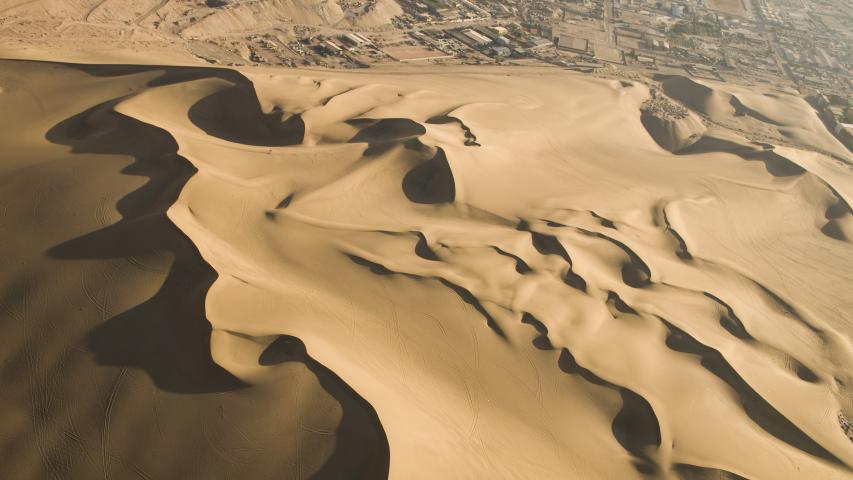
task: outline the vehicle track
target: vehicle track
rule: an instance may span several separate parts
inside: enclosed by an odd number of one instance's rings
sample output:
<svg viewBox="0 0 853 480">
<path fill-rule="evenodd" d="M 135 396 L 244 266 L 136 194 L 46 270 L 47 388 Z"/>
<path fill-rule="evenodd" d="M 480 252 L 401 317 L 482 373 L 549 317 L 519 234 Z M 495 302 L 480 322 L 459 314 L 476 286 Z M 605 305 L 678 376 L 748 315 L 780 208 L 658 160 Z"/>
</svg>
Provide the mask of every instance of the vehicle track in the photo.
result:
<svg viewBox="0 0 853 480">
<path fill-rule="evenodd" d="M 149 17 L 167 5 L 171 0 L 161 0 L 158 4 L 146 11 L 139 17 L 137 19 L 134 23 L 139 26 Z"/>
<path fill-rule="evenodd" d="M 84 21 L 86 22 L 90 22 L 90 18 L 92 14 L 104 4 L 108 1 L 106 0 L 100 0 L 99 2 L 89 9 L 87 13 L 84 16 Z"/>
</svg>

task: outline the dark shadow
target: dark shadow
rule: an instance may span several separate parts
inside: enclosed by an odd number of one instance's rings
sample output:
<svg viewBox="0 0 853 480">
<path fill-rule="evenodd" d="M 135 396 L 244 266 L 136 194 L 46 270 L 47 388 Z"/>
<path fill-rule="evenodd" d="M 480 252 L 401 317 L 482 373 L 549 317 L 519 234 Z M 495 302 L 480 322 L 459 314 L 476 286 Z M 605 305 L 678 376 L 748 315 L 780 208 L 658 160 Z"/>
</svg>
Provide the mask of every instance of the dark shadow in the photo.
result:
<svg viewBox="0 0 853 480">
<path fill-rule="evenodd" d="M 154 71 L 158 71 L 162 74 L 146 84 L 151 87 L 162 86 L 206 78 L 219 78 L 237 84 L 252 84 L 247 78 L 237 71 L 223 68 L 195 67 L 180 67 L 160 65 L 76 64 L 58 63 L 58 64 L 79 70 L 91 76 L 98 77 L 116 77 Z M 39 62 L 43 64 L 52 62 Z"/>
<path fill-rule="evenodd" d="M 836 220 L 831 220 L 821 227 L 821 232 L 825 235 L 836 240 L 845 241 L 845 242 L 850 240 L 847 237 Z"/>
<path fill-rule="evenodd" d="M 608 308 L 614 315 L 617 313 L 621 314 L 625 314 L 638 315 L 638 312 L 627 304 L 621 298 L 617 293 L 613 291 L 609 291 L 607 301 L 606 299 L 606 304 Z"/>
<path fill-rule="evenodd" d="M 565 373 L 572 375 L 578 375 L 586 381 L 595 385 L 614 388 L 616 386 L 602 379 L 587 369 L 579 365 L 574 357 L 567 348 L 562 348 L 558 361 L 558 367 Z"/>
<path fill-rule="evenodd" d="M 499 254 L 511 258 L 515 263 L 515 268 L 516 272 L 522 275 L 526 274 L 532 271 L 531 267 L 520 257 L 509 252 L 503 250 L 495 246 L 491 247 Z"/>
<path fill-rule="evenodd" d="M 119 222 L 55 246 L 48 251 L 49 256 L 62 259 L 101 259 L 124 258 L 167 251 L 172 253 L 174 261 L 161 288 L 153 297 L 95 327 L 88 338 L 88 344 L 99 364 L 132 367 L 146 371 L 158 387 L 171 392 L 190 393 L 227 391 L 244 386 L 241 381 L 214 363 L 210 355 L 210 326 L 204 314 L 204 297 L 217 274 L 201 259 L 194 245 L 166 216 L 166 212 L 195 170 L 186 160 L 177 155 L 177 144 L 168 132 L 114 112 L 112 108 L 116 100 L 93 107 L 58 124 L 45 134 L 50 142 L 70 146 L 73 153 L 129 155 L 135 161 L 121 171 L 126 175 L 143 176 L 149 179 L 143 186 L 121 198 L 116 206 L 122 218 Z"/>
<path fill-rule="evenodd" d="M 453 174 L 443 149 L 438 148 L 436 154 L 430 159 L 415 167 L 405 175 L 402 184 L 404 194 L 411 202 L 422 204 L 433 204 L 454 202 L 455 196 L 455 182 Z"/>
<path fill-rule="evenodd" d="M 91 76 L 98 77 L 114 77 L 130 75 L 159 70 L 165 68 L 156 66 L 144 65 L 131 65 L 87 64 L 61 64 L 81 71 Z"/>
<path fill-rule="evenodd" d="M 541 255 L 557 255 L 564 259 L 570 266 L 572 262 L 570 257 L 556 236 L 545 234 L 532 230 L 529 223 L 525 220 L 520 220 L 516 226 L 516 230 L 520 231 L 527 232 L 531 235 L 531 243 L 535 250 Z M 550 221 L 546 221 L 547 225 L 551 227 L 564 227 L 565 225 Z"/>
<path fill-rule="evenodd" d="M 124 65 L 94 65 L 72 64 L 68 66 L 97 77 L 116 77 L 152 71 L 159 71 L 161 75 L 145 84 L 150 87 L 157 87 L 210 78 L 218 78 L 233 84 L 233 86 L 225 88 L 204 98 L 191 107 L 188 113 L 190 120 L 201 129 L 212 136 L 237 143 L 262 146 L 286 146 L 300 144 L 304 137 L 305 124 L 299 115 L 291 115 L 285 118 L 285 112 L 275 108 L 270 114 L 262 111 L 252 82 L 235 70 L 214 68 Z"/>
<path fill-rule="evenodd" d="M 704 112 L 707 99 L 713 94 L 713 90 L 708 87 L 683 76 L 677 75 L 668 75 L 656 74 L 653 78 L 657 81 L 661 81 L 661 86 L 665 94 L 669 97 L 682 103 L 689 108 L 695 111 Z"/>
<path fill-rule="evenodd" d="M 354 126 L 361 127 L 367 124 L 367 126 L 363 128 L 353 137 L 349 141 L 349 143 L 367 143 L 372 146 L 376 144 L 389 143 L 402 143 L 417 138 L 426 133 L 426 129 L 419 123 L 407 118 L 387 118 L 366 122 L 362 119 L 351 120 L 346 123 Z"/>
<path fill-rule="evenodd" d="M 407 150 L 417 151 L 424 156 L 433 155 L 434 149 L 423 144 L 419 139 L 426 131 L 422 125 L 412 120 L 403 118 L 372 119 L 368 118 L 355 118 L 344 121 L 345 123 L 360 130 L 346 143 L 366 143 L 367 147 L 362 154 L 365 157 L 373 157 L 382 155 L 402 145 Z"/>
<path fill-rule="evenodd" d="M 718 297 L 708 292 L 701 292 L 707 297 L 711 299 L 726 310 L 725 314 L 720 316 L 720 324 L 725 330 L 738 339 L 751 342 L 756 340 L 749 334 L 742 322 L 729 305 Z"/>
<path fill-rule="evenodd" d="M 210 350 L 210 327 L 205 314 L 205 297 L 217 274 L 203 259 L 194 244 L 166 215 L 166 210 L 175 203 L 186 182 L 197 172 L 188 161 L 177 154 L 178 147 L 173 137 L 166 131 L 115 112 L 113 108 L 120 98 L 90 108 L 55 125 L 45 135 L 50 142 L 70 147 L 71 153 L 125 155 L 134 160 L 120 172 L 125 175 L 146 177 L 146 183 L 118 200 L 115 206 L 122 218 L 118 222 L 52 247 L 45 253 L 53 258 L 71 260 L 127 259 L 134 263 L 133 257 L 168 253 L 174 259 L 159 289 L 154 295 L 130 309 L 96 324 L 87 337 L 87 345 L 99 364 L 144 370 L 158 388 L 175 393 L 188 394 L 229 392 L 248 386 L 212 361 Z M 382 479 L 388 476 L 389 457 L 387 440 L 374 410 L 333 374 L 307 356 L 303 361 L 320 380 L 321 385 L 341 403 L 345 412 L 338 436 L 338 448 L 314 478 L 343 478 Z M 92 66 L 99 76 L 114 76 L 144 71 L 149 68 L 132 68 Z M 160 79 L 178 81 L 170 69 Z M 271 459 L 270 466 L 282 464 L 278 459 Z M 210 404 L 202 397 L 193 397 L 203 404 Z M 148 437 L 140 437 L 143 448 Z M 77 161 L 86 161 L 89 157 L 78 157 Z M 266 465 L 257 471 L 269 471 Z M 192 435 L 193 430 L 181 433 Z"/>
<path fill-rule="evenodd" d="M 587 284 L 584 278 L 573 271 L 573 264 L 570 256 L 556 236 L 541 233 L 532 230 L 529 225 L 525 220 L 520 220 L 516 226 L 517 230 L 530 233 L 533 247 L 540 255 L 553 255 L 560 256 L 570 266 L 562 280 L 568 285 L 580 291 L 587 292 Z M 547 225 L 551 227 L 564 227 L 564 225 L 550 221 L 546 221 Z"/>
<path fill-rule="evenodd" d="M 673 469 L 679 480 L 749 480 L 749 479 L 725 470 L 713 468 L 703 467 L 686 464 L 676 464 Z"/>
<path fill-rule="evenodd" d="M 234 70 L 202 68 L 186 68 L 176 69 L 167 67 L 161 76 L 147 83 L 150 87 L 164 86 L 213 77 L 220 78 L 235 84 L 251 85 L 250 81 L 240 73 Z"/>
<path fill-rule="evenodd" d="M 747 416 L 764 431 L 782 441 L 810 455 L 838 464 L 843 465 L 836 457 L 821 446 L 778 411 L 750 386 L 725 359 L 718 351 L 703 344 L 673 325 L 663 321 L 669 331 L 665 343 L 670 350 L 697 356 L 702 366 L 728 385 L 737 396 Z"/>
<path fill-rule="evenodd" d="M 305 126 L 301 116 L 294 114 L 285 119 L 284 112 L 277 108 L 268 114 L 261 110 L 257 96 L 251 84 L 241 83 L 223 89 L 200 100 L 189 109 L 188 116 L 193 123 L 207 134 L 230 142 L 248 145 L 277 147 L 301 144 L 305 133 Z"/>
<path fill-rule="evenodd" d="M 665 209 L 662 210 L 662 215 L 665 226 L 665 233 L 669 235 L 674 240 L 676 244 L 675 252 L 677 257 L 685 261 L 690 261 L 693 259 L 692 255 L 689 251 L 685 241 L 681 235 L 673 228 L 670 222 Z"/>
<path fill-rule="evenodd" d="M 730 104 L 735 110 L 734 116 L 750 116 L 762 122 L 777 126 L 782 126 L 777 122 L 767 117 L 742 103 L 738 98 L 733 95 L 730 100 Z"/>
<path fill-rule="evenodd" d="M 649 450 L 657 449 L 661 442 L 661 434 L 658 420 L 653 409 L 646 399 L 630 390 L 620 386 L 619 390 L 622 400 L 623 406 L 612 422 L 611 429 L 614 436 L 623 448 L 635 456 L 635 466 L 640 473 L 653 474 L 657 472 L 659 468 L 649 455 Z"/>
<path fill-rule="evenodd" d="M 279 202 L 275 208 L 278 209 L 284 209 L 288 207 L 292 201 L 294 196 L 292 193 L 287 196 L 280 202 Z"/>
<path fill-rule="evenodd" d="M 753 280 L 753 284 L 759 288 L 771 302 L 772 302 L 787 316 L 789 316 L 797 321 L 809 330 L 821 338 L 824 338 L 824 333 L 822 329 L 814 326 L 810 322 L 803 318 L 795 308 L 778 295 L 762 284 Z"/>
<path fill-rule="evenodd" d="M 590 213 L 594 218 L 598 219 L 600 223 L 603 227 L 612 229 L 616 229 L 615 223 L 606 218 L 599 215 L 595 212 L 594 211 L 590 211 Z"/>
<path fill-rule="evenodd" d="M 500 337 L 505 340 L 507 340 L 506 334 L 490 314 L 485 309 L 480 302 L 470 291 L 463 287 L 449 281 L 443 278 L 439 278 L 440 282 L 452 290 L 459 296 L 461 300 L 473 307 L 477 312 L 485 318 L 488 327 Z"/>
<path fill-rule="evenodd" d="M 596 237 L 607 241 L 613 244 L 623 251 L 628 256 L 628 261 L 624 263 L 621 270 L 623 282 L 628 285 L 635 288 L 641 288 L 651 284 L 651 273 L 647 264 L 629 247 L 620 241 L 600 233 L 578 228 L 577 230 L 586 235 Z"/>
<path fill-rule="evenodd" d="M 713 300 L 725 309 L 725 313 L 720 315 L 720 325 L 728 332 L 735 337 L 746 342 L 758 342 L 747 330 L 732 308 L 726 303 L 719 298 L 708 292 L 701 292 L 707 297 Z M 790 367 L 801 380 L 811 383 L 816 383 L 821 380 L 813 371 L 795 359 L 790 358 Z M 765 348 L 776 348 L 765 346 Z"/>
<path fill-rule="evenodd" d="M 482 145 L 477 142 L 477 137 L 465 123 L 461 119 L 447 115 L 438 115 L 425 120 L 427 124 L 439 124 L 457 123 L 463 131 L 464 139 L 464 145 L 467 146 L 478 147 Z"/>
<path fill-rule="evenodd" d="M 416 232 L 418 239 L 415 248 L 415 252 L 417 256 L 426 260 L 433 261 L 438 261 L 439 258 L 434 251 L 430 246 L 425 236 L 422 232 Z"/>
<path fill-rule="evenodd" d="M 842 241 L 849 241 L 839 223 L 841 219 L 848 215 L 853 215 L 853 212 L 847 203 L 832 186 L 825 184 L 829 188 L 834 196 L 836 201 L 825 210 L 825 217 L 827 222 L 821 229 L 822 233 L 831 238 Z"/>
<path fill-rule="evenodd" d="M 388 478 L 390 459 L 389 444 L 380 420 L 373 407 L 345 382 L 333 372 L 312 358 L 301 340 L 293 336 L 281 335 L 260 356 L 259 361 L 261 365 L 276 365 L 288 362 L 297 362 L 306 366 L 317 378 L 322 388 L 338 401 L 343 411 L 336 433 L 336 447 L 332 455 L 312 478 L 317 480 L 350 479 L 381 479 Z"/>
<path fill-rule="evenodd" d="M 539 335 L 531 343 L 537 348 L 541 350 L 553 350 L 554 348 L 548 336 L 548 328 L 531 314 L 527 312 L 524 312 L 521 319 L 522 323 L 530 325 L 534 328 Z"/>
<path fill-rule="evenodd" d="M 692 144 L 701 137 L 701 133 L 695 131 L 692 134 L 685 136 L 679 131 L 679 126 L 687 128 L 690 126 L 689 119 L 685 118 L 667 118 L 644 109 L 641 110 L 640 119 L 641 123 L 651 138 L 663 149 L 675 154 L 681 153 L 687 145 Z"/>
<path fill-rule="evenodd" d="M 626 451 L 632 455 L 635 468 L 640 472 L 646 474 L 653 474 L 658 472 L 659 468 L 650 455 L 649 451 L 659 448 L 661 441 L 661 436 L 659 423 L 653 409 L 646 399 L 627 388 L 605 381 L 587 369 L 579 365 L 568 349 L 564 348 L 561 352 L 558 362 L 559 368 L 564 372 L 571 375 L 578 375 L 585 380 L 595 385 L 606 387 L 618 392 L 622 400 L 622 407 L 612 421 L 611 430 L 615 438 Z"/>
<path fill-rule="evenodd" d="M 440 282 L 455 292 L 460 298 L 463 301 L 474 308 L 478 313 L 484 317 L 489 328 L 503 339 L 506 340 L 507 336 L 494 319 L 485 309 L 476 297 L 468 290 L 443 278 L 439 278 Z M 382 276 L 401 275 L 416 280 L 422 280 L 423 277 L 406 273 L 395 272 L 379 264 L 352 254 L 346 254 L 349 259 L 356 264 L 368 268 L 371 273 Z"/>
<path fill-rule="evenodd" d="M 786 177 L 804 174 L 806 170 L 782 156 L 772 150 L 734 142 L 716 137 L 705 135 L 693 144 L 679 151 L 677 155 L 687 155 L 703 153 L 721 152 L 732 153 L 748 161 L 759 161 L 763 162 L 767 172 L 776 177 Z"/>
<path fill-rule="evenodd" d="M 564 259 L 570 266 L 572 263 L 571 259 L 562 245 L 555 236 L 544 234 L 530 230 L 532 244 L 536 251 L 543 256 L 548 255 L 554 255 L 559 256 Z"/>
<path fill-rule="evenodd" d="M 93 329 L 88 339 L 88 346 L 95 354 L 96 361 L 103 365 L 128 366 L 145 370 L 160 389 L 178 393 L 199 393 L 228 391 L 243 387 L 244 383 L 214 363 L 210 355 L 210 340 L 211 328 L 204 314 L 205 295 L 217 276 L 207 264 L 184 254 L 179 254 L 160 290 L 149 300 L 107 320 Z"/>
<path fill-rule="evenodd" d="M 385 276 L 397 274 L 397 272 L 392 271 L 388 269 L 382 265 L 371 261 L 359 256 L 351 254 L 346 254 L 349 259 L 354 263 L 361 266 L 365 267 L 369 269 L 371 273 L 378 275 Z"/>
<path fill-rule="evenodd" d="M 565 283 L 573 288 L 582 292 L 587 292 L 587 284 L 584 278 L 574 272 L 571 266 L 562 279 L 564 283 Z"/>
</svg>

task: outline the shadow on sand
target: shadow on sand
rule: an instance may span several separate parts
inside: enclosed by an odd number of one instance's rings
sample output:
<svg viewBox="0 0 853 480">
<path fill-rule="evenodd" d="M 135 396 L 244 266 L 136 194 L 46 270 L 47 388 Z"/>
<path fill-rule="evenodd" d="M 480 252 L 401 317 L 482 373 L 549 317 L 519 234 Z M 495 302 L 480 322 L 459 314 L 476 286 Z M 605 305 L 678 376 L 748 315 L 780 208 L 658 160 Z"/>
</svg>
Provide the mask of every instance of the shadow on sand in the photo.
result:
<svg viewBox="0 0 853 480">
<path fill-rule="evenodd" d="M 123 218 L 118 222 L 52 247 L 47 254 L 54 258 L 71 260 L 90 259 L 116 259 L 170 252 L 174 260 L 161 287 L 151 298 L 97 325 L 89 334 L 88 345 L 99 364 L 143 369 L 160 389 L 174 393 L 191 394 L 235 391 L 249 386 L 213 362 L 210 352 L 211 327 L 206 318 L 204 301 L 208 290 L 216 278 L 216 273 L 201 257 L 194 244 L 167 217 L 166 212 L 195 171 L 188 161 L 177 154 L 178 145 L 168 132 L 115 112 L 113 108 L 120 98 L 96 106 L 62 121 L 48 131 L 45 137 L 52 143 L 70 146 L 72 153 L 125 155 L 134 158 L 133 163 L 122 170 L 122 174 L 147 177 L 147 183 L 118 200 L 116 207 Z M 373 408 L 337 376 L 297 348 L 279 350 L 274 344 L 261 361 L 302 361 L 316 375 L 324 389 L 343 406 L 343 416 L 336 437 L 336 450 L 314 478 L 387 478 L 390 454 L 385 433 Z M 98 76 L 110 76 L 104 67 L 98 67 Z M 289 343 L 302 345 L 298 339 L 287 336 Z M 128 73 L 119 68 L 113 75 Z"/>
</svg>

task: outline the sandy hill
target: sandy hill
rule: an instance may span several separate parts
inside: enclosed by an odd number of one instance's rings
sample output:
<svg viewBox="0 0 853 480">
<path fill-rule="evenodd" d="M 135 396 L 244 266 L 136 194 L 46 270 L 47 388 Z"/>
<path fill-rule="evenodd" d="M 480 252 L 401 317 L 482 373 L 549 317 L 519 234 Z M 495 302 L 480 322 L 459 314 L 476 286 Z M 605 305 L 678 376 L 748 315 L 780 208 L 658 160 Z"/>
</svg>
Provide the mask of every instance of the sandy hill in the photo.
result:
<svg viewBox="0 0 853 480">
<path fill-rule="evenodd" d="M 199 39 L 228 36 L 267 29 L 283 25 L 304 25 L 369 28 L 389 25 L 392 18 L 403 12 L 396 0 L 380 0 L 356 2 L 345 10 L 336 0 L 194 0 L 188 1 L 166 0 L 42 0 L 36 1 L 0 0 L 0 18 L 22 19 L 28 24 L 43 24 L 45 34 L 52 36 L 56 35 L 81 33 L 77 36 L 102 36 L 112 29 L 118 29 L 123 37 L 135 37 Z"/>
<path fill-rule="evenodd" d="M 342 21 L 345 15 L 338 3 L 333 0 L 301 0 L 297 2 L 293 1 L 271 0 L 251 0 L 239 2 L 233 2 L 224 7 L 211 9 L 203 14 L 199 20 L 181 31 L 183 37 L 193 38 L 224 34 L 271 27 L 283 22 L 328 25 L 336 24 Z"/>
<path fill-rule="evenodd" d="M 766 135 L 822 150 L 826 153 L 842 158 L 848 157 L 850 153 L 824 126 L 814 109 L 802 98 L 777 92 L 756 90 L 736 85 L 717 83 L 705 80 L 701 81 L 680 76 L 662 78 L 662 88 L 665 93 L 711 121 L 735 131 L 755 133 L 762 132 Z"/>
<path fill-rule="evenodd" d="M 743 92 L 685 79 L 667 79 L 657 94 L 639 82 L 596 79 L 557 71 L 456 69 L 346 73 L 321 71 L 91 65 L 6 61 L 0 62 L 0 112 L 0 160 L 0 402 L 0 478 L 239 478 L 842 479 L 853 477 L 853 345 L 851 161 L 792 96 Z M 737 129 L 744 121 L 792 140 L 786 147 L 748 141 Z"/>
</svg>

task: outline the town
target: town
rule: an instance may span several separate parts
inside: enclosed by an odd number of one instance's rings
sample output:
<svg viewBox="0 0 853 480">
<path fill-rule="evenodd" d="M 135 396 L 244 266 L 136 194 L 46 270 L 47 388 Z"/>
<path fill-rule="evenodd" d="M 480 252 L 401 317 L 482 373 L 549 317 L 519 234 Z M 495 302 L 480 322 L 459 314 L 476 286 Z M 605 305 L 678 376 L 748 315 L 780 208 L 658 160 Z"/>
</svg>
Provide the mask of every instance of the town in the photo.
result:
<svg viewBox="0 0 853 480">
<path fill-rule="evenodd" d="M 853 84 L 853 5 L 850 0 L 313 0 L 313 11 L 293 10 L 291 15 L 275 16 L 268 0 L 193 0 L 185 2 L 166 2 L 141 14 L 134 22 L 98 17 L 97 12 L 87 14 L 87 22 L 98 22 L 98 29 L 114 24 L 119 39 L 134 38 L 140 29 L 166 43 L 180 40 L 195 57 L 211 64 L 227 66 L 261 65 L 290 67 L 355 68 L 399 64 L 544 65 L 607 76 L 652 78 L 670 75 L 687 75 L 701 79 L 730 82 L 748 86 L 762 84 L 798 94 L 809 100 L 829 129 L 849 147 L 853 147 L 853 111 L 850 107 Z M 0 14 L 0 37 L 44 36 L 43 31 L 59 31 L 72 36 L 79 22 L 57 21 L 57 25 L 42 25 Z M 141 41 L 145 48 L 157 43 Z"/>
<path fill-rule="evenodd" d="M 391 24 L 352 31 L 338 31 L 320 26 L 298 26 L 290 30 L 276 29 L 252 35 L 247 42 L 233 42 L 234 52 L 254 63 L 335 68 L 364 68 L 374 64 L 401 62 L 416 63 L 529 65 L 548 64 L 578 71 L 659 74 L 687 74 L 700 78 L 750 84 L 755 82 L 793 88 L 810 99 L 828 125 L 848 146 L 853 135 L 853 111 L 849 108 L 853 84 L 853 3 L 836 0 L 568 0 L 399 0 L 401 13 L 391 18 Z M 367 12 L 371 9 L 370 1 L 354 5 Z M 218 8 L 233 8 L 227 1 Z"/>
</svg>

